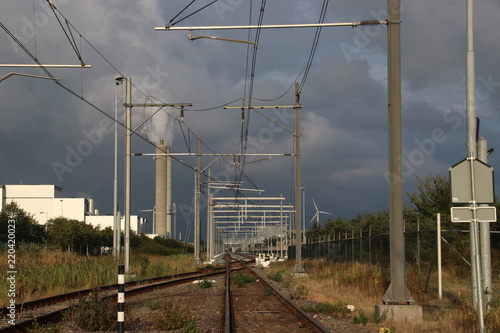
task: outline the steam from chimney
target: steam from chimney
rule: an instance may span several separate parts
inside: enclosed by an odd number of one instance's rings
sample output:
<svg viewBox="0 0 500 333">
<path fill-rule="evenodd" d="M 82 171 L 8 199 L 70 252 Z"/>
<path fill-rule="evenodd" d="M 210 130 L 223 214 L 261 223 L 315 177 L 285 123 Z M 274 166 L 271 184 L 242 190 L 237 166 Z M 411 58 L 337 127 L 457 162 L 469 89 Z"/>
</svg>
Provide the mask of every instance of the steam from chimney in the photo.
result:
<svg viewBox="0 0 500 333">
<path fill-rule="evenodd" d="M 148 125 L 146 131 L 147 136 L 149 141 L 156 143 L 162 140 L 167 147 L 172 147 L 174 140 L 174 123 L 173 118 L 169 113 L 173 111 L 160 110 L 148 121 Z M 150 112 L 157 112 L 155 110 Z"/>
</svg>

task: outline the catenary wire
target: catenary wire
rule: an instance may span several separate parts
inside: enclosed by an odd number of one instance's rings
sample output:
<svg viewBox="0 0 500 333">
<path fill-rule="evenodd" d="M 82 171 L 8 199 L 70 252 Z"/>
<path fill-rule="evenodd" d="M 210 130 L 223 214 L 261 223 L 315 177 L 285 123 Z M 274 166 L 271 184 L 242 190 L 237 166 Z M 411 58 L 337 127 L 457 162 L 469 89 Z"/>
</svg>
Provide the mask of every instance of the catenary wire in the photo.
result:
<svg viewBox="0 0 500 333">
<path fill-rule="evenodd" d="M 43 66 L 40 62 L 16 37 L 1 21 L 0 23 L 0 27 L 13 39 L 15 43 L 19 45 L 23 50 L 32 60 L 38 64 L 41 69 L 45 72 L 48 77 L 52 78 L 55 84 L 56 84 L 71 94 L 77 97 L 88 105 L 96 110 L 101 113 L 108 118 L 114 121 L 118 122 L 119 125 L 126 129 L 128 128 L 112 116 L 108 114 L 103 110 L 93 103 L 77 93 L 70 88 L 60 82 L 55 80 L 56 79 L 50 72 L 47 68 Z M 156 147 L 156 145 L 143 136 L 139 134 L 135 133 L 138 137 L 150 144 Z M 178 162 L 187 167 L 195 171 L 195 169 L 181 160 L 174 157 L 173 158 Z"/>
<path fill-rule="evenodd" d="M 208 7 L 214 3 L 218 1 L 219 0 L 215 0 L 210 3 L 197 10 L 192 13 L 173 23 L 169 24 L 170 25 L 172 26 L 188 18 L 204 9 Z"/>
<path fill-rule="evenodd" d="M 65 32 L 72 45 L 72 46 L 75 45 L 74 47 L 75 51 L 79 57 L 80 60 L 81 58 L 81 54 L 76 46 L 76 43 L 74 39 L 74 37 L 70 28 L 71 27 L 76 31 L 77 31 L 71 23 L 65 18 L 66 25 L 68 26 L 68 29 L 71 36 L 71 40 L 70 36 Z M 82 96 L 79 96 L 70 89 L 62 84 L 58 83 L 59 85 L 84 101 L 102 113 L 109 117 L 105 112 L 101 110 L 83 97 L 83 93 L 82 92 Z M 105 57 L 84 37 L 80 34 L 80 38 L 86 41 L 102 58 L 106 60 L 110 66 L 114 68 L 119 74 L 121 72 Z M 255 74 L 255 61 L 253 63 L 252 71 L 253 73 L 252 78 L 252 82 Z M 196 110 L 187 110 L 190 111 L 195 111 L 212 110 L 217 108 L 216 106 L 215 108 Z M 291 86 L 283 95 L 277 98 L 276 99 L 280 98 L 288 92 L 291 88 Z M 248 134 L 248 121 L 247 124 L 246 137 Z M 143 139 L 149 142 L 147 139 L 139 135 L 137 136 L 139 136 Z M 227 105 L 233 103 L 234 101 L 228 103 L 223 105 Z M 60 23 L 62 27 L 62 24 L 58 17 L 59 24 Z M 254 53 L 256 56 L 256 50 L 254 47 Z M 141 90 L 134 86 L 139 92 Z M 264 99 L 260 99 L 254 98 L 257 100 L 262 100 Z M 251 91 L 250 98 L 253 93 Z M 244 174 L 243 170 L 241 170 L 242 174 Z M 118 121 L 113 118 L 111 118 L 115 121 Z M 263 11 L 261 9 L 261 15 Z M 224 160 L 226 164 L 228 162 Z M 37 59 L 36 55 L 34 58 Z M 236 100 L 241 100 L 241 98 Z M 255 39 L 258 40 L 258 37 Z M 254 84 L 252 83 L 251 87 Z M 47 73 L 46 69 L 44 69 Z M 270 101 L 272 100 L 268 100 L 266 101 Z M 47 74 L 50 76 L 52 75 Z M 262 22 L 261 19 L 260 22 Z M 264 8 L 263 6 L 262 9 Z M 58 11 L 60 14 L 59 10 Z M 64 17 L 62 14 L 61 15 Z"/>
<path fill-rule="evenodd" d="M 181 14 L 197 0 L 193 0 L 187 5 L 177 14 L 169 21 L 169 25 L 171 25 L 171 22 L 174 20 Z"/>
<path fill-rule="evenodd" d="M 35 16 L 36 18 L 35 7 L 35 0 L 32 1 L 33 17 L 33 22 L 34 40 L 34 54 L 36 58 L 38 57 L 37 52 L 37 30 L 35 26 L 35 21 L 36 23 Z"/>
<path fill-rule="evenodd" d="M 85 64 L 84 63 L 73 36 L 71 32 L 71 29 L 68 23 L 69 22 L 64 16 L 64 19 L 68 28 L 70 35 L 68 35 L 68 33 L 64 27 L 59 17 L 56 12 L 56 8 L 53 4 L 49 3 L 49 5 L 51 8 L 60 26 L 74 51 L 81 63 L 81 64 Z M 71 39 L 70 37 L 71 34 Z"/>
<path fill-rule="evenodd" d="M 254 42 L 250 68 L 250 79 L 248 91 L 248 101 L 249 101 L 245 119 L 242 125 L 242 133 L 241 152 L 242 154 L 241 159 L 242 161 L 240 170 L 238 174 L 236 174 L 235 183 L 238 184 L 241 180 L 241 176 L 244 170 L 245 160 L 245 155 L 247 147 L 248 141 L 250 118 L 250 108 L 252 99 L 256 67 L 257 55 L 258 48 L 257 46 L 259 41 L 261 29 L 260 26 L 262 25 L 265 11 L 266 0 L 262 0 L 260 10 L 260 14 L 258 20 L 258 25 L 259 27 L 256 31 Z"/>
<path fill-rule="evenodd" d="M 306 81 L 310 68 L 311 68 L 314 57 L 322 30 L 322 27 L 317 27 L 311 48 L 311 49 L 307 63 L 305 67 L 305 71 L 304 75 L 300 84 L 300 89 L 302 89 Z M 324 0 L 323 3 L 320 14 L 319 23 L 323 23 L 325 18 L 329 2 L 329 0 Z"/>
</svg>

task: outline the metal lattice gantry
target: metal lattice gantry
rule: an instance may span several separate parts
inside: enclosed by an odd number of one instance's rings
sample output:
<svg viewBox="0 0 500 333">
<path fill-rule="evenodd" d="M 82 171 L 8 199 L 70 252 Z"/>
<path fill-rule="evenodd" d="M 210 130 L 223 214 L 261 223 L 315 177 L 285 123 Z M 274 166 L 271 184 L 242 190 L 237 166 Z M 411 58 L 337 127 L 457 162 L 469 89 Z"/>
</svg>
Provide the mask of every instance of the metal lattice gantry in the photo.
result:
<svg viewBox="0 0 500 333">
<path fill-rule="evenodd" d="M 220 242 L 227 248 L 237 248 L 247 252 L 252 250 L 274 252 L 279 253 L 280 257 L 286 256 L 287 248 L 292 221 L 292 217 L 295 212 L 293 205 L 289 204 L 284 204 L 285 197 L 236 197 L 216 197 L 210 199 L 211 213 L 209 221 L 215 228 L 219 237 Z"/>
</svg>

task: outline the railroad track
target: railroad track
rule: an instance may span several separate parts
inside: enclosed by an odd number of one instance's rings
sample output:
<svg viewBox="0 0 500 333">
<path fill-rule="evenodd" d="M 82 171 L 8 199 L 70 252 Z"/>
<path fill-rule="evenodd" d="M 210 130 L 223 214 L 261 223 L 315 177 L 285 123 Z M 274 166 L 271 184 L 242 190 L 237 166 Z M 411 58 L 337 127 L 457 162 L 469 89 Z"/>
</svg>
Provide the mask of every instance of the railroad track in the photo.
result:
<svg viewBox="0 0 500 333">
<path fill-rule="evenodd" d="M 229 273 L 229 265 L 228 263 L 226 284 L 225 332 L 243 332 L 247 333 L 256 332 L 330 332 L 327 328 L 310 316 L 288 298 L 266 282 L 265 278 L 261 276 L 247 265 L 245 265 L 245 273 L 254 279 L 256 283 L 250 283 L 241 288 L 236 287 L 238 278 L 234 278 L 242 273 Z M 230 280 L 236 280 L 231 283 Z"/>
<path fill-rule="evenodd" d="M 23 332 L 31 327 L 34 323 L 41 324 L 60 321 L 64 313 L 73 307 L 76 300 L 94 293 L 99 293 L 103 301 L 116 301 L 117 297 L 116 291 L 118 288 L 118 284 L 113 284 L 105 286 L 77 291 L 22 303 L 15 306 L 16 324 L 12 325 L 8 323 L 9 319 L 8 315 L 11 309 L 7 307 L 0 308 L 0 332 Z M 132 281 L 125 283 L 126 292 L 126 296 L 132 296 L 154 290 L 188 282 L 199 279 L 205 279 L 212 276 L 221 275 L 226 273 L 224 269 L 218 269 L 205 272 L 207 273 L 193 272 L 185 273 L 142 280 Z"/>
<path fill-rule="evenodd" d="M 285 296 L 268 284 L 266 280 L 245 263 L 252 261 L 246 256 L 231 255 L 227 254 L 223 257 L 227 263 L 227 268 L 201 274 L 185 274 L 142 281 L 129 282 L 125 289 L 125 299 L 130 311 L 127 315 L 133 317 L 127 330 L 141 332 L 154 330 L 152 320 L 154 312 L 145 305 L 153 299 L 169 300 L 194 316 L 200 332 L 210 331 L 215 332 L 261 332 L 265 329 L 266 333 L 279 332 L 330 332 L 326 328 L 295 305 Z M 22 332 L 33 324 L 35 319 L 38 324 L 62 321 L 63 313 L 75 305 L 75 298 L 84 297 L 97 290 L 90 289 L 48 299 L 25 303 L 24 309 L 30 308 L 24 321 L 17 317 L 15 326 L 10 325 L 6 327 L 0 328 L 0 332 Z M 99 289 L 101 301 L 117 302 L 116 290 L 117 285 L 103 287 Z M 211 279 L 215 284 L 207 290 L 194 287 L 188 282 Z M 244 275 L 251 280 L 240 288 L 238 278 Z M 58 303 L 48 308 L 40 306 L 56 301 Z M 0 309 L 4 317 L 7 309 Z M 71 296 L 73 301 L 67 301 Z M 66 298 L 66 301 L 57 300 Z"/>
</svg>

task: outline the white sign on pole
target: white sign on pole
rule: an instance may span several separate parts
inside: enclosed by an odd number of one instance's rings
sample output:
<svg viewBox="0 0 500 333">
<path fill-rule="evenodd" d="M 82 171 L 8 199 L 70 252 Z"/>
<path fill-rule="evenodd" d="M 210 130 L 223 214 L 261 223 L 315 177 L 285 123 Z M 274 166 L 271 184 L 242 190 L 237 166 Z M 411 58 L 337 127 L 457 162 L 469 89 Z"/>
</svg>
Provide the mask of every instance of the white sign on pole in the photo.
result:
<svg viewBox="0 0 500 333">
<path fill-rule="evenodd" d="M 456 223 L 463 222 L 472 222 L 473 216 L 473 212 L 472 207 L 451 207 L 451 221 Z M 476 214 L 477 222 L 496 222 L 497 218 L 496 211 L 496 206 L 481 206 L 476 208 L 478 209 Z"/>
</svg>

